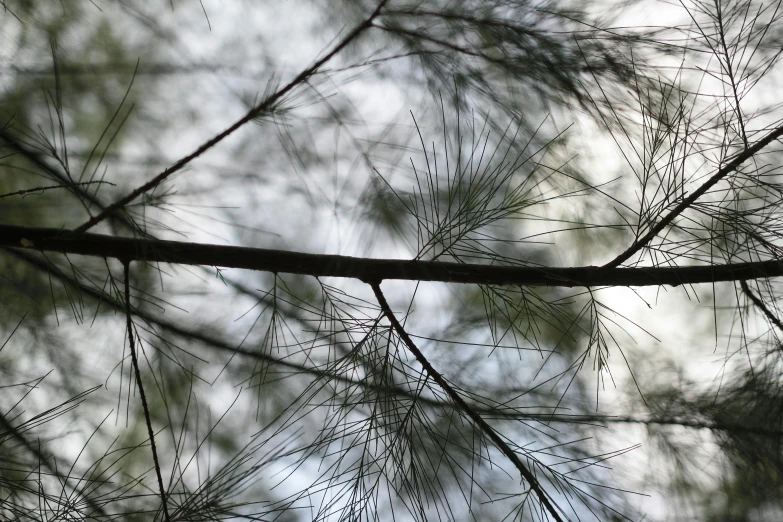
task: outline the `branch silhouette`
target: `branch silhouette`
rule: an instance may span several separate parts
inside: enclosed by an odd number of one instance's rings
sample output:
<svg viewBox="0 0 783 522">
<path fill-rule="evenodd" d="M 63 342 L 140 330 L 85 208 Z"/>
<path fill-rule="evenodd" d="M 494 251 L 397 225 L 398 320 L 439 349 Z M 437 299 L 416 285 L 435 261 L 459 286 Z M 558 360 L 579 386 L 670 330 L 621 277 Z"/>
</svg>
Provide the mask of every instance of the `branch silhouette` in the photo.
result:
<svg viewBox="0 0 783 522">
<path fill-rule="evenodd" d="M 414 399 L 433 407 L 441 408 L 454 406 L 447 403 L 419 395 L 414 396 L 407 390 L 397 387 L 385 386 L 336 374 L 321 366 L 309 366 L 283 359 L 279 359 L 261 351 L 233 346 L 228 342 L 207 333 L 196 331 L 170 321 L 160 316 L 131 307 L 131 314 L 146 323 L 180 337 L 205 344 L 216 351 L 235 354 L 288 370 L 292 374 L 306 374 L 316 378 L 338 381 L 351 386 L 361 386 L 367 389 L 409 399 Z M 589 424 L 600 426 L 619 423 L 626 424 L 665 425 L 770 436 L 782 436 L 783 431 L 729 422 L 703 422 L 680 418 L 654 417 L 646 418 L 614 415 L 533 413 L 523 412 L 504 404 L 496 406 L 476 398 L 469 406 L 485 418 L 528 420 L 550 423 Z M 5 250 L 30 265 L 75 288 L 83 295 L 88 296 L 117 311 L 126 312 L 125 303 L 86 285 L 25 252 L 26 251 Z M 15 437 L 24 437 L 19 432 L 8 430 Z M 29 441 L 24 440 L 23 445 L 31 447 Z"/>
<path fill-rule="evenodd" d="M 120 209 L 142 194 L 153 188 L 232 134 L 241 127 L 270 110 L 287 94 L 299 85 L 303 84 L 319 70 L 326 63 L 344 49 L 368 28 L 373 27 L 372 22 L 381 12 L 388 0 L 382 0 L 370 16 L 348 33 L 344 39 L 340 42 L 328 53 L 308 68 L 304 70 L 282 88 L 269 96 L 263 101 L 254 107 L 233 124 L 204 143 L 191 153 L 179 160 L 170 167 L 110 205 L 97 215 L 78 227 L 77 231 L 84 232 L 95 226 L 111 214 Z"/>
<path fill-rule="evenodd" d="M 440 373 L 435 369 L 418 348 L 394 315 L 382 291 L 378 282 L 372 282 L 371 286 L 378 302 L 384 314 L 409 350 L 423 367 L 429 377 L 433 379 L 447 394 L 463 413 L 467 415 L 479 428 L 514 465 L 518 470 L 523 478 L 530 486 L 542 504 L 557 522 L 564 521 L 534 474 L 495 430 L 473 409 L 462 398 Z"/>
<path fill-rule="evenodd" d="M 133 332 L 133 324 L 131 310 L 129 278 L 129 261 L 124 261 L 124 289 L 128 338 L 132 362 L 137 386 L 139 390 L 140 397 L 143 408 L 146 426 L 150 440 L 151 450 L 159 488 L 163 511 L 166 522 L 170 522 L 171 520 L 167 506 L 165 490 L 161 473 L 161 468 L 157 452 L 149 407 L 144 389 L 135 346 Z"/>
<path fill-rule="evenodd" d="M 720 169 L 704 183 L 695 190 L 657 223 L 649 232 L 629 246 L 625 251 L 603 266 L 608 269 L 618 267 L 627 260 L 650 243 L 658 234 L 678 216 L 692 205 L 712 187 L 729 174 L 737 170 L 744 162 L 753 157 L 763 149 L 783 136 L 783 126 L 776 128 L 751 147 L 747 148 L 737 155 L 730 162 Z"/>
<path fill-rule="evenodd" d="M 590 286 L 671 286 L 783 276 L 783 262 L 777 260 L 706 266 L 611 268 L 590 266 L 576 267 L 546 267 L 506 266 L 427 261 L 362 258 L 267 249 L 145 239 L 136 239 L 47 228 L 0 225 L 0 246 L 127 260 L 236 268 L 271 272 L 358 279 L 363 281 L 402 280 L 478 284 L 565 287 Z"/>
</svg>

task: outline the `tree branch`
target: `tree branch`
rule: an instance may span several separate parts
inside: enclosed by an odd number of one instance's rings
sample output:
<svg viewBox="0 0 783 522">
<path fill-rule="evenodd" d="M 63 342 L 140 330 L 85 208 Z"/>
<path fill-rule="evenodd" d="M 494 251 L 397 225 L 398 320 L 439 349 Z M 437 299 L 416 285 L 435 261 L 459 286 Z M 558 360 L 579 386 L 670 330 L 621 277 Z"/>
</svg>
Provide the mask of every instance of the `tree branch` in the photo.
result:
<svg viewBox="0 0 783 522">
<path fill-rule="evenodd" d="M 754 304 L 757 307 L 762 311 L 766 318 L 782 332 L 783 332 L 783 324 L 780 320 L 764 303 L 760 298 L 753 293 L 745 281 L 743 279 L 740 283 L 741 288 Z"/>
<path fill-rule="evenodd" d="M 160 464 L 157 453 L 149 408 L 142 382 L 134 341 L 130 299 L 129 278 L 129 261 L 124 259 L 124 284 L 128 339 L 129 341 L 132 363 L 143 409 L 150 442 L 154 465 L 157 477 L 164 515 L 166 522 L 171 522 L 167 506 L 165 490 L 163 483 Z"/>
<path fill-rule="evenodd" d="M 470 407 L 445 379 L 429 362 L 415 344 L 396 318 L 381 290 L 379 282 L 372 282 L 371 286 L 378 302 L 387 318 L 397 333 L 417 360 L 423 367 L 427 374 L 431 378 L 448 394 L 451 399 L 477 426 L 515 466 L 523 478 L 530 486 L 546 509 L 556 521 L 560 522 L 564 521 L 536 477 L 521 460 L 518 456 L 490 425 L 474 410 Z"/>
<path fill-rule="evenodd" d="M 56 229 L 0 225 L 0 246 L 138 261 L 214 266 L 325 277 L 355 278 L 364 281 L 401 280 L 480 284 L 563 287 L 630 286 L 646 286 L 694 284 L 776 277 L 783 275 L 783 261 L 774 260 L 720 265 L 668 267 L 607 268 L 590 266 L 576 267 L 537 267 L 466 264 L 443 262 L 361 258 L 266 249 L 146 239 L 126 238 Z"/>
<path fill-rule="evenodd" d="M 614 259 L 602 267 L 607 269 L 616 268 L 627 260 L 644 247 L 678 216 L 689 207 L 700 197 L 727 175 L 736 170 L 746 161 L 774 141 L 783 136 L 783 125 L 772 131 L 751 147 L 744 150 L 725 166 L 718 171 L 686 198 L 681 201 L 674 209 L 665 216 L 646 234 L 635 242 Z"/>
<path fill-rule="evenodd" d="M 290 370 L 294 374 L 306 374 L 317 378 L 334 380 L 345 384 L 349 387 L 360 386 L 378 393 L 389 394 L 401 399 L 415 400 L 435 408 L 453 407 L 454 405 L 419 395 L 415 396 L 405 389 L 352 379 L 318 366 L 306 366 L 282 359 L 278 359 L 258 350 L 238 348 L 219 338 L 185 328 L 138 309 L 131 309 L 132 314 L 145 322 L 181 337 L 202 343 L 215 350 L 247 357 Z M 715 431 L 737 432 L 770 436 L 783 436 L 783 431 L 759 427 L 750 427 L 736 423 L 691 421 L 679 418 L 647 418 L 623 416 L 581 414 L 533 413 L 522 413 L 506 405 L 502 407 L 489 405 L 483 401 L 473 402 L 470 407 L 486 418 L 513 420 L 535 421 L 544 423 L 595 424 L 600 427 L 615 423 L 633 423 L 649 425 L 668 425 L 696 429 L 707 429 Z M 78 291 L 118 311 L 126 312 L 126 305 L 58 271 L 53 271 L 51 265 L 40 261 L 22 252 L 7 249 L 8 252 L 38 269 L 49 272 L 51 276 L 78 289 Z"/>
<path fill-rule="evenodd" d="M 297 86 L 308 80 L 319 68 L 330 60 L 346 47 L 367 29 L 373 26 L 372 22 L 377 17 L 388 0 L 382 0 L 370 16 L 357 26 L 338 44 L 328 53 L 308 68 L 303 71 L 281 89 L 272 94 L 259 104 L 254 107 L 233 124 L 200 146 L 196 150 L 184 157 L 149 181 L 135 189 L 125 196 L 110 205 L 103 211 L 78 227 L 77 231 L 84 232 L 93 227 L 112 213 L 128 204 L 135 198 L 153 188 L 179 170 L 246 124 L 269 110 L 287 94 Z"/>
</svg>

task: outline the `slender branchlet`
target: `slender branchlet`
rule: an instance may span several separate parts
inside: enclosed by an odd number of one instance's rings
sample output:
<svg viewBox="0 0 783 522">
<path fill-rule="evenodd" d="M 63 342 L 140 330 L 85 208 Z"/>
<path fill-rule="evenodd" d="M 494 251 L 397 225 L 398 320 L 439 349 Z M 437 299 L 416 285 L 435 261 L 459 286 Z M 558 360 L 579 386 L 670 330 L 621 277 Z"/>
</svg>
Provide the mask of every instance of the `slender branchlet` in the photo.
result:
<svg viewBox="0 0 783 522">
<path fill-rule="evenodd" d="M 513 464 L 518 470 L 522 477 L 536 494 L 540 502 L 556 521 L 560 522 L 564 520 L 535 475 L 522 461 L 519 457 L 491 426 L 472 408 L 468 405 L 456 391 L 432 365 L 418 348 L 397 319 L 390 307 L 380 287 L 380 283 L 372 282 L 370 284 L 377 300 L 384 314 L 406 346 L 425 370 L 428 376 L 434 380 L 446 393 L 459 409 L 471 419 L 484 435 L 488 437 L 496 446 Z"/>
<path fill-rule="evenodd" d="M 123 261 L 124 271 L 124 286 L 128 337 L 133 368 L 138 389 L 143 408 L 151 449 L 155 470 L 156 472 L 164 517 L 166 522 L 172 522 L 167 508 L 166 495 L 161 472 L 161 468 L 158 457 L 149 407 L 146 397 L 143 385 L 134 341 L 130 297 L 129 270 L 130 261 Z"/>
<path fill-rule="evenodd" d="M 179 160 L 170 167 L 110 205 L 100 213 L 75 229 L 79 232 L 85 232 L 99 223 L 113 213 L 121 209 L 136 198 L 157 186 L 172 175 L 181 170 L 191 162 L 219 143 L 249 122 L 270 111 L 289 93 L 296 87 L 304 83 L 311 77 L 325 64 L 338 54 L 361 35 L 365 30 L 373 26 L 372 21 L 379 16 L 384 6 L 388 0 L 382 0 L 370 16 L 352 30 L 330 51 L 311 66 L 304 70 L 287 84 L 251 109 L 241 118 L 233 124 L 204 143 L 191 153 Z"/>
<path fill-rule="evenodd" d="M 625 251 L 603 266 L 603 268 L 616 268 L 644 248 L 676 218 L 689 208 L 710 189 L 727 176 L 738 169 L 744 162 L 752 158 L 763 149 L 783 136 L 783 126 L 776 128 L 752 146 L 742 151 L 688 196 L 681 201 L 678 205 L 656 223 L 649 232 L 629 246 Z"/>
</svg>

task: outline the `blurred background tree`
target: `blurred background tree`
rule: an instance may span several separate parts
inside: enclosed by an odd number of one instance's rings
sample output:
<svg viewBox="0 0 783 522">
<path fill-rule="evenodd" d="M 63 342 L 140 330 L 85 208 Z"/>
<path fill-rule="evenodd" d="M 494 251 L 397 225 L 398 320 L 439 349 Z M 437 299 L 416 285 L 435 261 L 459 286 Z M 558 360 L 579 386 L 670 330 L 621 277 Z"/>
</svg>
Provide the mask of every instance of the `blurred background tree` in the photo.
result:
<svg viewBox="0 0 783 522">
<path fill-rule="evenodd" d="M 0 226 L 48 227 L 147 240 L 164 239 L 328 254 L 526 267 L 597 265 L 640 267 L 704 266 L 778 259 L 780 194 L 776 138 L 755 153 L 753 147 L 780 129 L 780 103 L 774 95 L 781 49 L 780 3 L 751 1 L 688 2 L 470 1 L 206 2 L 4 1 L 0 24 Z M 48 252 L 19 242 L 0 250 L 0 517 L 10 520 L 376 520 L 779 520 L 781 516 L 781 374 L 777 284 L 774 278 L 669 287 L 527 286 L 387 281 L 381 287 L 350 279 L 136 261 Z"/>
</svg>

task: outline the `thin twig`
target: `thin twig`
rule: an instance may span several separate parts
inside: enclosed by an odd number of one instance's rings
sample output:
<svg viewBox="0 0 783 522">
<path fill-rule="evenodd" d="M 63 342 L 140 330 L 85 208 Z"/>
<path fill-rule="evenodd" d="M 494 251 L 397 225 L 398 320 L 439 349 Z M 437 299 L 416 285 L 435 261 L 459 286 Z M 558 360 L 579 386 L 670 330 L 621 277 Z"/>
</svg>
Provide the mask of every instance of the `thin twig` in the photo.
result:
<svg viewBox="0 0 783 522">
<path fill-rule="evenodd" d="M 103 211 L 75 229 L 79 232 L 85 232 L 103 220 L 109 215 L 123 207 L 142 194 L 153 188 L 184 167 L 240 128 L 270 109 L 287 94 L 297 86 L 308 80 L 323 65 L 333 58 L 368 28 L 373 27 L 372 21 L 377 17 L 388 0 L 382 0 L 372 14 L 354 29 L 336 46 L 322 58 L 303 71 L 281 89 L 275 92 L 249 111 L 233 124 L 200 146 L 194 151 L 177 162 L 153 178 L 110 205 Z"/>
<path fill-rule="evenodd" d="M 519 471 L 522 477 L 536 494 L 539 500 L 556 521 L 563 522 L 562 518 L 538 480 L 519 457 L 499 435 L 474 409 L 470 407 L 445 379 L 431 364 L 415 344 L 396 318 L 384 296 L 378 282 L 370 283 L 376 298 L 382 310 L 393 327 L 410 351 L 432 379 L 448 394 L 451 399 L 479 428 L 514 465 Z"/>
<path fill-rule="evenodd" d="M 760 298 L 753 293 L 745 281 L 740 281 L 741 290 L 750 298 L 754 305 L 760 309 L 771 323 L 775 325 L 783 333 L 783 324 L 780 320 L 764 303 Z"/>
<path fill-rule="evenodd" d="M 711 188 L 727 175 L 737 170 L 742 164 L 775 140 L 783 136 L 783 125 L 772 131 L 754 145 L 739 154 L 725 166 L 719 170 L 703 184 L 682 201 L 670 212 L 665 216 L 646 234 L 635 242 L 614 259 L 601 267 L 607 269 L 616 268 L 646 246 L 667 226 L 678 216 L 688 208 Z"/>
<path fill-rule="evenodd" d="M 43 186 L 2 194 L 0 194 L 0 199 L 1 199 L 13 196 L 25 196 L 34 193 L 39 193 L 50 190 L 64 188 L 71 188 L 82 185 L 103 184 L 115 185 L 111 182 L 95 180 L 97 181 L 92 181 L 59 185 Z"/>
<path fill-rule="evenodd" d="M 156 446 L 149 408 L 142 382 L 134 341 L 131 311 L 129 277 L 129 267 L 130 261 L 126 260 L 123 262 L 124 268 L 124 283 L 126 307 L 127 328 L 132 362 L 138 389 L 143 407 L 146 424 L 148 432 L 155 469 L 157 477 L 164 515 L 166 522 L 171 522 L 167 506 L 165 491 L 162 478 L 161 469 L 157 453 Z"/>
</svg>

